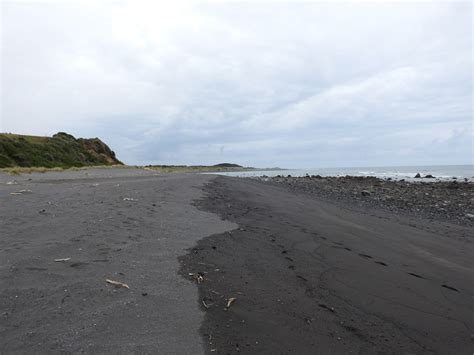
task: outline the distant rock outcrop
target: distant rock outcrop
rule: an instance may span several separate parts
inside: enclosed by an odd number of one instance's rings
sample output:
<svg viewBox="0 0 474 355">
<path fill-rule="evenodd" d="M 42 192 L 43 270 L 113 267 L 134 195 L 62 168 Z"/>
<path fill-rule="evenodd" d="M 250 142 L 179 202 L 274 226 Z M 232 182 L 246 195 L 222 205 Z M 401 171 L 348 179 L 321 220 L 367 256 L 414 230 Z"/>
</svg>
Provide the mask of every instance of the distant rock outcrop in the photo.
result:
<svg viewBox="0 0 474 355">
<path fill-rule="evenodd" d="M 229 163 L 222 163 L 214 165 L 214 167 L 218 167 L 231 168 L 242 168 L 242 166 L 237 164 Z"/>
<path fill-rule="evenodd" d="M 66 168 L 73 167 L 122 164 L 116 157 L 114 152 L 103 142 L 98 138 L 85 139 L 81 138 L 77 139 L 71 135 L 63 132 L 59 132 L 52 137 L 47 137 L 31 136 L 11 134 L 0 134 L 0 168 L 7 167 L 45 167 L 49 168 L 58 167 Z"/>
</svg>

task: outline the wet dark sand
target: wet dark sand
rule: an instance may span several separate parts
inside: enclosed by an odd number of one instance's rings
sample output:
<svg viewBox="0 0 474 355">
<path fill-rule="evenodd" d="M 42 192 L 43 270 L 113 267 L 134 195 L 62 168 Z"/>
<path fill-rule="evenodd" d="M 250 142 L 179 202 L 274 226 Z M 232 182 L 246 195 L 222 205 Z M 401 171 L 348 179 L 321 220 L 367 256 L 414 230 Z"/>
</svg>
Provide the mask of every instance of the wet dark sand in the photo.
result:
<svg viewBox="0 0 474 355">
<path fill-rule="evenodd" d="M 273 186 L 249 179 L 219 177 L 206 187 L 207 197 L 197 202 L 199 209 L 219 214 L 222 219 L 238 223 L 239 229 L 205 238 L 180 259 L 182 276 L 190 278 L 189 273 L 201 273 L 205 280 L 197 285 L 199 292 L 198 303 L 205 314 L 201 332 L 209 353 L 323 354 L 362 353 L 412 353 L 471 354 L 474 350 L 474 308 L 473 233 L 469 226 L 459 226 L 445 221 L 427 220 L 417 216 L 411 217 L 324 201 L 316 197 L 289 191 L 282 186 Z M 230 297 L 237 298 L 228 310 L 224 308 Z"/>
</svg>

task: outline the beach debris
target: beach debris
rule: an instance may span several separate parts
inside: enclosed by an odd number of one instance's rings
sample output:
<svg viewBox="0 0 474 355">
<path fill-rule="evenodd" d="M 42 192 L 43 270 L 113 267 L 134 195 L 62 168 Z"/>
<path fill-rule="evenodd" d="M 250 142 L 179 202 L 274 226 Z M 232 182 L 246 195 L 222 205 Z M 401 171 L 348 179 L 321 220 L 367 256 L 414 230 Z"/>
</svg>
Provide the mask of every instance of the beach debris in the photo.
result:
<svg viewBox="0 0 474 355">
<path fill-rule="evenodd" d="M 466 213 L 466 217 L 470 219 L 474 219 L 474 214 Z"/>
<path fill-rule="evenodd" d="M 203 306 L 207 309 L 209 309 L 212 304 L 208 304 L 206 303 L 204 298 L 203 297 L 202 302 Z"/>
<path fill-rule="evenodd" d="M 11 191 L 10 195 L 21 195 L 27 193 L 32 193 L 32 190 L 27 189 L 23 189 L 18 191 L 12 192 Z"/>
<path fill-rule="evenodd" d="M 5 184 L 10 185 L 14 185 L 18 184 L 17 181 L 9 181 Z"/>
<path fill-rule="evenodd" d="M 230 299 L 229 297 L 226 307 L 226 309 L 229 309 L 236 300 L 236 298 L 232 297 Z"/>
<path fill-rule="evenodd" d="M 43 214 L 47 212 L 45 211 L 47 210 L 43 209 L 38 212 L 38 213 Z"/>
<path fill-rule="evenodd" d="M 362 196 L 370 196 L 370 192 L 366 190 L 362 190 L 361 193 Z"/>
<path fill-rule="evenodd" d="M 198 273 L 189 273 L 189 277 L 190 276 L 199 284 L 203 282 L 204 282 L 204 273 L 200 272 L 196 272 Z"/>
<path fill-rule="evenodd" d="M 72 258 L 70 257 L 66 258 L 62 258 L 54 259 L 55 262 L 66 262 L 70 260 Z"/>
<path fill-rule="evenodd" d="M 117 281 L 116 281 L 109 279 L 105 279 L 106 283 L 110 284 L 116 287 L 117 288 L 125 288 L 129 289 L 130 288 L 127 284 Z"/>
<path fill-rule="evenodd" d="M 138 201 L 136 199 L 128 197 L 126 197 L 122 199 L 124 200 L 122 201 Z"/>
</svg>

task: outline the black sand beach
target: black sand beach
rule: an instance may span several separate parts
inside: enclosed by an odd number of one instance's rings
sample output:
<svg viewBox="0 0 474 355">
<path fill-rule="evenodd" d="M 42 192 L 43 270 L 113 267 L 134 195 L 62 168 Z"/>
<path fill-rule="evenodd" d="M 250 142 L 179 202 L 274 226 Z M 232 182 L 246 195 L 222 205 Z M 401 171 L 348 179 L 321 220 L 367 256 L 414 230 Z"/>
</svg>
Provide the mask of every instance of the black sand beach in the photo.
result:
<svg viewBox="0 0 474 355">
<path fill-rule="evenodd" d="M 0 213 L 1 223 L 0 258 L 0 353 L 79 353 L 159 353 L 192 354 L 202 352 L 203 346 L 198 332 L 203 316 L 196 305 L 197 289 L 177 274 L 179 267 L 177 258 L 203 237 L 235 228 L 234 224 L 221 221 L 215 214 L 199 211 L 190 204 L 194 199 L 202 197 L 201 187 L 213 178 L 205 175 L 158 175 L 148 171 L 135 169 L 92 169 L 84 171 L 37 174 L 17 176 L 0 175 Z M 130 288 L 118 288 L 106 283 L 106 279 L 126 283 Z M 67 257 L 71 260 L 54 262 Z"/>
<path fill-rule="evenodd" d="M 183 259 L 183 274 L 201 272 L 205 280 L 199 284 L 201 307 L 207 314 L 201 330 L 208 343 L 208 351 L 222 353 L 262 353 L 271 354 L 416 353 L 471 354 L 474 348 L 474 275 L 472 259 L 474 254 L 472 228 L 451 223 L 406 216 L 353 205 L 330 203 L 316 196 L 290 191 L 286 186 L 263 183 L 255 180 L 219 177 L 206 188 L 207 197 L 198 203 L 199 208 L 219 214 L 222 218 L 239 224 L 239 229 L 205 238 Z M 237 298 L 229 309 L 225 310 L 227 298 Z"/>
<path fill-rule="evenodd" d="M 160 174 L 138 169 L 92 169 L 84 171 L 11 176 L 0 175 L 1 232 L 0 245 L 0 353 L 21 352 L 68 352 L 213 353 L 317 354 L 364 353 L 413 353 L 472 354 L 474 347 L 474 285 L 472 227 L 468 224 L 416 214 L 412 215 L 347 203 L 342 200 L 290 189 L 286 185 L 243 179 L 194 174 Z M 125 283 L 129 288 L 117 288 L 105 282 L 106 278 Z M 236 300 L 227 308 L 230 298 Z"/>
</svg>

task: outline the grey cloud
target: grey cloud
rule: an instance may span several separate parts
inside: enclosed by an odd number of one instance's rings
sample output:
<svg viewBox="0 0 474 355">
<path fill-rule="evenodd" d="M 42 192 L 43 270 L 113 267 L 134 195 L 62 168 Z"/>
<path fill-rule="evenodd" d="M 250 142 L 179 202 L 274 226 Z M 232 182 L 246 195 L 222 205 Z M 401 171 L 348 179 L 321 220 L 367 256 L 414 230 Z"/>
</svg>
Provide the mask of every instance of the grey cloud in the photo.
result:
<svg viewBox="0 0 474 355">
<path fill-rule="evenodd" d="M 442 3 L 299 3 L 291 4 L 249 3 L 156 5 L 125 1 L 120 3 L 89 4 L 2 3 L 2 130 L 30 134 L 51 134 L 62 129 L 81 136 L 99 136 L 112 145 L 120 157 L 128 163 L 198 164 L 231 161 L 247 165 L 299 167 L 439 163 L 472 163 L 472 5 L 468 2 Z"/>
</svg>

